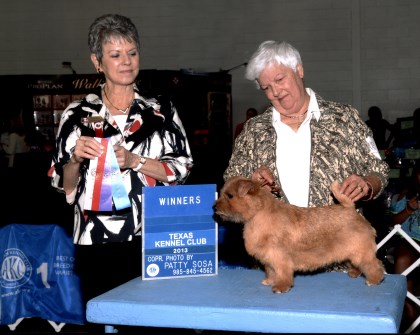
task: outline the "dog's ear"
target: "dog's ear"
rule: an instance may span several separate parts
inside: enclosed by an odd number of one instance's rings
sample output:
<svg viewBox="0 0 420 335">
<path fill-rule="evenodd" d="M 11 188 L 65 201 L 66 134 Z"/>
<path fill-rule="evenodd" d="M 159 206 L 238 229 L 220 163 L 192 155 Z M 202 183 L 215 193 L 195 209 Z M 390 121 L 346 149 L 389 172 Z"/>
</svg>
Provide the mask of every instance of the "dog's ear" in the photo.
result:
<svg viewBox="0 0 420 335">
<path fill-rule="evenodd" d="M 238 182 L 238 195 L 239 197 L 243 197 L 244 196 L 250 192 L 255 190 L 256 186 L 255 182 L 249 179 L 243 179 Z"/>
</svg>

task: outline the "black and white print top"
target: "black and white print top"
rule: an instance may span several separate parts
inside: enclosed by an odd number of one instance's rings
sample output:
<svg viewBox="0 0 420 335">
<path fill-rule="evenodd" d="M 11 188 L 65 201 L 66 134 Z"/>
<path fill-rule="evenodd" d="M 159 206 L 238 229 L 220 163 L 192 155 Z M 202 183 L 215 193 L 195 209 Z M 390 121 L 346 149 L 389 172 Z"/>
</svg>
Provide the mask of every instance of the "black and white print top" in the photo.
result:
<svg viewBox="0 0 420 335">
<path fill-rule="evenodd" d="M 113 212 L 98 212 L 84 210 L 84 203 L 86 192 L 86 175 L 89 165 L 89 160 L 85 160 L 81 165 L 81 177 L 75 190 L 72 194 L 66 195 L 67 202 L 75 205 L 73 243 L 87 245 L 101 243 L 128 241 L 132 240 L 133 236 L 141 234 L 141 198 L 143 186 L 167 186 L 185 183 L 193 165 L 193 161 L 185 130 L 175 107 L 170 100 L 162 96 L 148 97 L 139 94 L 138 88 L 134 85 L 135 94 L 134 101 L 128 114 L 124 129 L 120 129 L 102 100 L 101 94 L 102 84 L 83 99 L 71 103 L 62 114 L 56 138 L 56 145 L 49 174 L 52 186 L 63 192 L 63 166 L 69 161 L 75 147 L 77 139 L 81 136 L 87 136 L 98 137 L 95 131 L 95 122 L 86 122 L 86 118 L 100 117 L 102 137 L 110 140 L 112 144 L 119 144 L 135 154 L 158 160 L 163 164 L 167 172 L 168 182 L 161 182 L 131 169 L 121 170 L 122 178 L 132 207 L 117 211 L 113 205 Z"/>
</svg>

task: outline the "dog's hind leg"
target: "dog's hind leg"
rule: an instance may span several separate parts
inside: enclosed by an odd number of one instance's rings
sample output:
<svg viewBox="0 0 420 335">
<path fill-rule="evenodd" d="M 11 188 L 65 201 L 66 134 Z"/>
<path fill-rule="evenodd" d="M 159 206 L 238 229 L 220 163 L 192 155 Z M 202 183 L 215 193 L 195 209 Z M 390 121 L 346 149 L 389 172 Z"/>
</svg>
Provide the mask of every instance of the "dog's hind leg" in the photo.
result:
<svg viewBox="0 0 420 335">
<path fill-rule="evenodd" d="M 348 268 L 348 274 L 351 278 L 355 278 L 359 277 L 362 273 L 359 269 L 360 268 L 355 267 L 351 262 L 347 262 L 346 264 Z"/>
<path fill-rule="evenodd" d="M 381 283 L 383 281 L 385 272 L 383 264 L 380 260 L 375 257 L 374 259 L 373 259 L 362 267 L 361 269 L 366 278 L 366 279 L 365 283 L 370 286 L 371 285 L 377 285 Z"/>
<path fill-rule="evenodd" d="M 377 285 L 381 283 L 384 277 L 385 271 L 383 264 L 376 256 L 376 249 L 369 252 L 364 253 L 361 259 L 353 260 L 352 259 L 352 263 L 362 272 L 366 279 L 365 283 L 370 286 L 371 285 Z"/>
</svg>

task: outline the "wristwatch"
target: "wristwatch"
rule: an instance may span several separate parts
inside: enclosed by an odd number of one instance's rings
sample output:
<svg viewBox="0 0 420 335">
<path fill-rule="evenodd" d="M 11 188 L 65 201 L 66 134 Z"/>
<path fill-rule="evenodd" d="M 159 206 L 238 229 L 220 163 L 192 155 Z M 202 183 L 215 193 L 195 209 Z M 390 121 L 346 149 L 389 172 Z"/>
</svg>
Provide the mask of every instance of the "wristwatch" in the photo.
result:
<svg viewBox="0 0 420 335">
<path fill-rule="evenodd" d="M 146 163 L 146 158 L 142 156 L 139 155 L 140 161 L 138 165 L 134 168 L 132 169 L 137 172 L 138 172 L 142 166 Z"/>
</svg>

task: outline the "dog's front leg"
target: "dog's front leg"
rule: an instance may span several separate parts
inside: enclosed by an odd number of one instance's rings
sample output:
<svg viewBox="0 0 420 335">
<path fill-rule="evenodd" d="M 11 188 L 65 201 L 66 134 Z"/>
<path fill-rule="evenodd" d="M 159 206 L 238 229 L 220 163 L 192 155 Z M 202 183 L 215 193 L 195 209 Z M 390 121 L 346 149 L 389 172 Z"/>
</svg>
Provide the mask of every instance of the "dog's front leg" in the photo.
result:
<svg viewBox="0 0 420 335">
<path fill-rule="evenodd" d="M 275 278 L 275 273 L 273 268 L 268 265 L 266 265 L 265 268 L 265 272 L 266 276 L 265 277 L 262 281 L 262 284 L 268 286 L 269 286 L 273 285 Z"/>
<path fill-rule="evenodd" d="M 282 268 L 281 270 L 277 270 L 277 271 L 281 271 L 281 273 L 276 272 L 275 279 L 273 283 L 272 284 L 272 289 L 273 293 L 285 293 L 289 291 L 293 286 L 294 282 L 294 272 L 292 268 Z"/>
<path fill-rule="evenodd" d="M 267 274 L 267 279 L 266 281 L 267 285 L 272 285 L 272 291 L 275 293 L 284 293 L 289 291 L 293 287 L 294 281 L 294 274 L 293 263 L 289 260 L 287 260 L 282 254 L 282 258 L 274 263 L 270 263 L 270 265 L 265 267 L 271 270 Z"/>
</svg>

